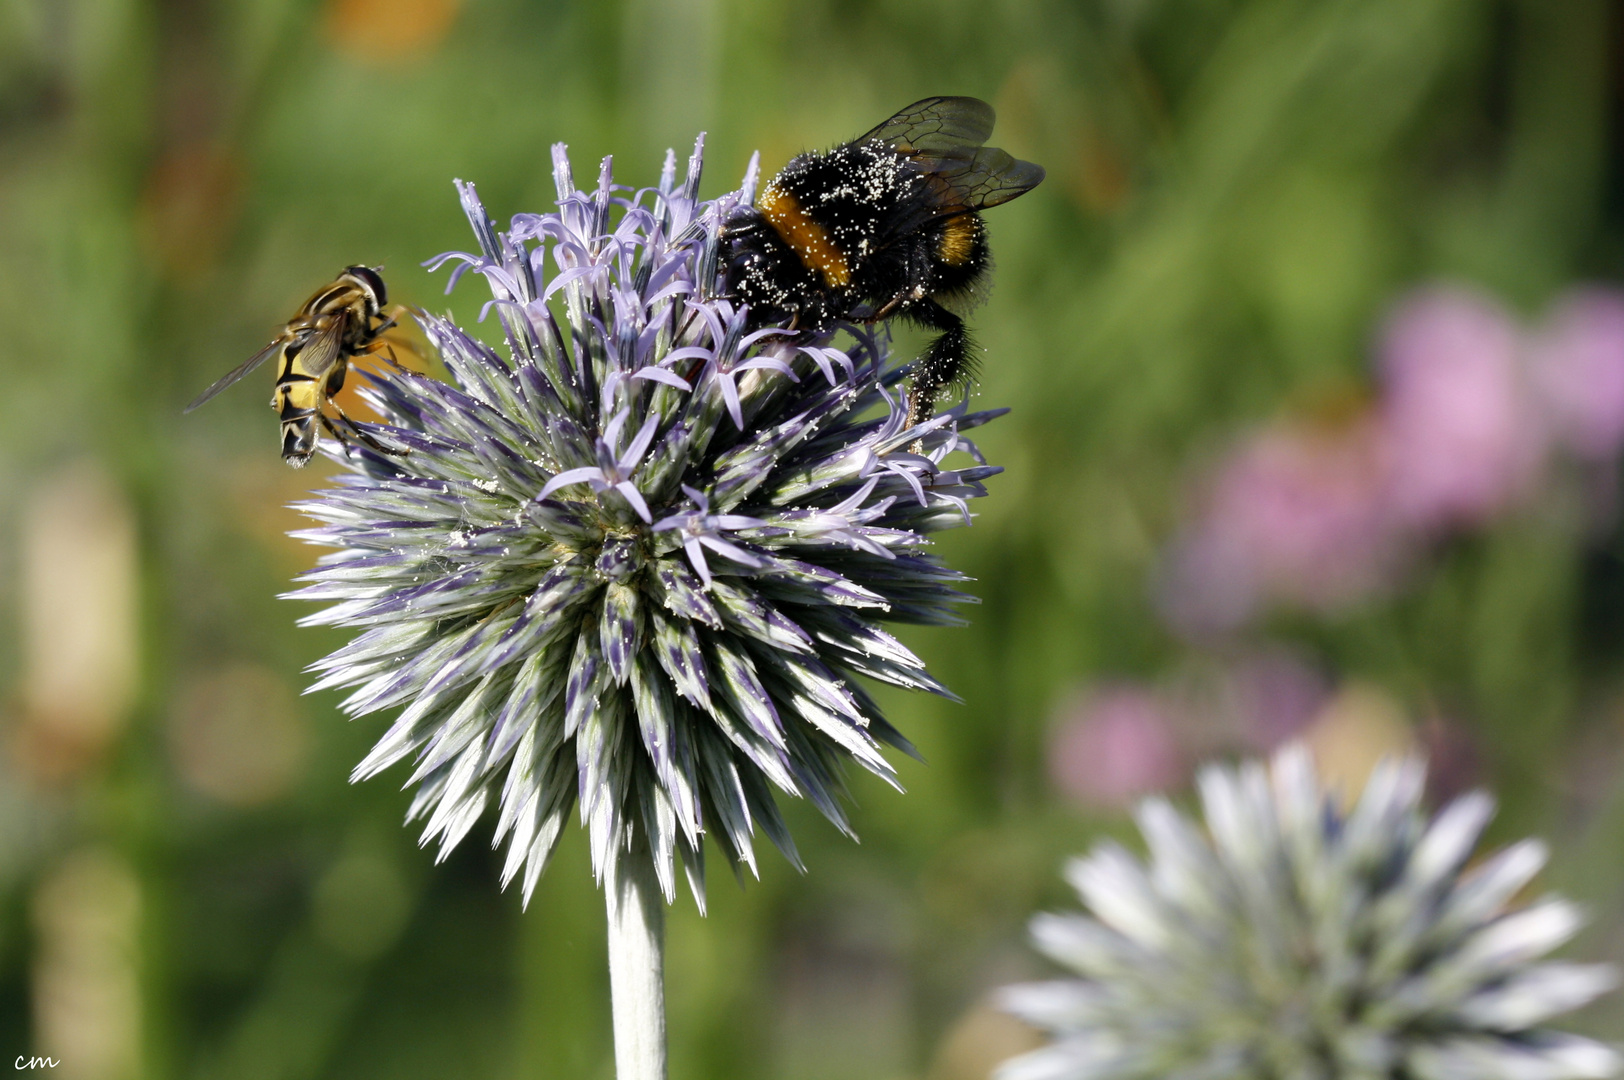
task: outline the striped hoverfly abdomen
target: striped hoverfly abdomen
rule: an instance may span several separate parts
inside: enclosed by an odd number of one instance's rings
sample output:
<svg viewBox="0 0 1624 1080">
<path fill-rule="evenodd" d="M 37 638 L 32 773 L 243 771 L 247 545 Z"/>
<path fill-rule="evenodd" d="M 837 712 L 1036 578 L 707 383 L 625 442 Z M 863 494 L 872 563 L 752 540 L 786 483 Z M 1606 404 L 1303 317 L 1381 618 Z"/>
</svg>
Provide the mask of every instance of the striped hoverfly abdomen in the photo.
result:
<svg viewBox="0 0 1624 1080">
<path fill-rule="evenodd" d="M 309 298 L 272 341 L 243 364 L 220 378 L 187 406 L 186 413 L 194 410 L 274 356 L 280 357 L 271 407 L 277 411 L 282 434 L 282 456 L 293 467 L 303 467 L 315 452 L 318 425 L 347 448 L 351 437 L 376 451 L 397 456 L 408 451 L 384 446 L 349 419 L 331 398 L 342 388 L 351 357 L 382 352 L 387 346 L 380 336 L 396 322 L 383 312 L 388 303 L 386 287 L 376 268 L 351 266 Z"/>
</svg>

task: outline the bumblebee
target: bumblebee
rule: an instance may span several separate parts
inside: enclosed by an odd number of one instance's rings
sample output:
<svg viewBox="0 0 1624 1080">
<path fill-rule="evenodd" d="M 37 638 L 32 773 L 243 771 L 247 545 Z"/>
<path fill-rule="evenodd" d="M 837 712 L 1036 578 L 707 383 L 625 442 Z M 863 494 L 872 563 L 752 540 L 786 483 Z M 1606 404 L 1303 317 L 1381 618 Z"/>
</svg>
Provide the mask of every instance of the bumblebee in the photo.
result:
<svg viewBox="0 0 1624 1080">
<path fill-rule="evenodd" d="M 940 331 L 914 364 L 907 400 L 909 427 L 932 416 L 939 391 L 974 379 L 972 345 L 964 319 L 951 308 L 969 306 L 983 289 L 991 261 L 981 210 L 1007 202 L 1034 188 L 1046 175 L 1041 167 L 984 144 L 994 127 L 995 113 L 989 104 L 970 97 L 933 97 L 916 102 L 849 143 L 796 157 L 762 190 L 754 206 L 744 208 L 724 225 L 728 295 L 748 306 L 751 327 L 785 326 L 792 331 L 822 331 L 841 321 L 875 322 L 897 315 L 924 329 Z"/>
<path fill-rule="evenodd" d="M 274 356 L 281 357 L 271 407 L 279 412 L 283 458 L 296 469 L 308 463 L 315 449 L 317 423 L 348 449 L 350 436 L 377 452 L 399 456 L 408 451 L 385 447 L 352 422 L 331 398 L 342 388 L 351 357 L 381 352 L 388 346 L 379 336 L 396 322 L 382 313 L 388 302 L 386 287 L 376 268 L 350 266 L 311 296 L 275 338 L 260 351 L 206 389 L 183 410 L 191 412 Z M 337 415 L 337 422 L 326 414 L 329 404 Z"/>
</svg>

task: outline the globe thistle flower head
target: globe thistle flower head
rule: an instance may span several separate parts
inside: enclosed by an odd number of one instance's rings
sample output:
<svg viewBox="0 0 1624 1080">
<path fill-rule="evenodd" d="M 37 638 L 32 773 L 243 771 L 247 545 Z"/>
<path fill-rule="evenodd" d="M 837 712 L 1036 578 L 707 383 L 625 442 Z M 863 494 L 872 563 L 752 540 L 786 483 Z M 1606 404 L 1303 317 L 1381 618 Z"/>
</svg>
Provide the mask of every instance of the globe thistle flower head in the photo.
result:
<svg viewBox="0 0 1624 1080">
<path fill-rule="evenodd" d="M 903 376 L 873 327 L 853 326 L 813 339 L 748 328 L 747 313 L 716 294 L 720 223 L 753 193 L 755 163 L 742 188 L 709 203 L 697 200 L 702 144 L 680 183 L 670 154 L 657 188 L 634 192 L 613 183 L 607 158 L 593 192 L 576 191 L 563 146 L 553 149 L 558 211 L 517 215 L 506 233 L 493 226 L 470 183 L 457 185 L 479 249 L 433 260 L 484 276 L 505 338 L 505 356 L 441 316 L 416 315 L 449 374 L 449 382 L 398 370 L 371 376 L 364 393 L 387 422 L 369 430 L 411 452 L 403 457 L 323 446 L 348 471 L 301 508 L 321 524 L 295 535 L 333 548 L 291 596 L 331 604 L 303 622 L 359 628 L 357 638 L 313 666 L 323 674 L 312 688 L 353 687 L 342 708 L 351 716 L 404 707 L 353 777 L 361 780 L 412 757 L 412 810 L 444 857 L 494 803 L 496 843 L 508 844 L 503 884 L 521 875 L 527 899 L 578 799 L 599 879 L 628 850 L 652 861 L 669 902 L 679 859 L 701 904 L 706 834 L 738 865 L 756 870 L 752 839 L 757 826 L 798 866 L 773 792 L 808 798 L 843 831 L 841 768 L 848 759 L 895 784 L 882 744 L 913 753 L 855 677 L 940 693 L 947 692 L 880 622 L 953 623 L 961 578 L 928 552 L 928 533 L 969 522 L 967 504 L 993 472 L 963 432 L 998 414 L 955 409 L 907 430 L 893 389 Z"/>
<path fill-rule="evenodd" d="M 1148 863 L 1109 843 L 1071 864 L 1067 874 L 1090 913 L 1038 916 L 1031 927 L 1037 948 L 1081 978 L 1005 988 L 1001 1004 L 1054 1036 L 1051 1045 L 1005 1063 L 998 1080 L 1252 1077 L 1571 1080 L 1617 1076 L 1621 1057 L 1600 1043 L 1551 1030 L 1545 1022 L 1592 999 L 1615 984 L 1611 968 L 1544 959 L 1580 925 L 1575 906 L 1552 896 L 1521 906 L 1515 900 L 1544 864 L 1543 846 L 1528 840 L 1468 865 L 1493 803 L 1481 792 L 1462 797 L 1429 821 L 1421 808 L 1424 768 L 1415 760 L 1385 764 L 1374 773 L 1358 802 L 1345 811 L 1319 787 L 1307 752 L 1299 745 L 1281 751 L 1268 772 L 1259 764 L 1206 768 L 1199 779 L 1205 829 L 1159 798 L 1143 803 L 1137 819 L 1149 849 Z"/>
</svg>

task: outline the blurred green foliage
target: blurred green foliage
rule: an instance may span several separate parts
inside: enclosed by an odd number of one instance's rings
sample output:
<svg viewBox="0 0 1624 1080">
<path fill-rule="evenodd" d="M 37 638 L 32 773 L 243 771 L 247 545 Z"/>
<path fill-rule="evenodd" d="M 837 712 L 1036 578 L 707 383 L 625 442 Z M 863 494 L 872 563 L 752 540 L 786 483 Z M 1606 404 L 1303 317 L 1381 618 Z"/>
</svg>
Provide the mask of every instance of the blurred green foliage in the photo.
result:
<svg viewBox="0 0 1624 1080">
<path fill-rule="evenodd" d="M 1475 282 L 1529 313 L 1573 281 L 1621 276 L 1620 6 L 1596 0 L 605 0 L 5 0 L 0 15 L 0 611 L 20 608 L 28 506 L 67 461 L 97 460 L 133 507 L 138 557 L 140 684 L 116 739 L 60 776 L 41 773 L 10 738 L 0 812 L 0 1054 L 53 1051 L 37 1041 L 44 887 L 70 851 L 111 851 L 138 883 L 139 1060 L 129 1076 L 248 1078 L 610 1076 L 602 910 L 578 835 L 567 841 L 527 911 L 497 889 L 494 860 L 472 840 L 437 869 L 399 825 L 408 799 L 388 783 L 346 784 L 378 725 L 341 721 L 333 693 L 300 700 L 274 715 L 306 742 L 282 787 L 211 789 L 184 747 L 197 687 L 242 663 L 287 690 L 339 637 L 292 627 L 298 611 L 273 597 L 313 555 L 280 535 L 299 520 L 279 508 L 319 477 L 285 472 L 256 380 L 182 421 L 185 400 L 257 347 L 315 285 L 348 262 L 385 263 L 394 299 L 478 319 L 472 292 L 445 300 L 421 260 L 471 243 L 449 181 L 472 179 L 495 216 L 550 207 L 549 143 L 568 142 L 579 173 L 612 151 L 620 182 L 653 183 L 663 150 L 708 130 L 706 196 L 734 186 L 757 147 L 769 172 L 799 150 L 843 140 L 926 93 L 978 94 L 999 108 L 996 143 L 1050 170 L 1037 192 L 991 214 L 998 287 L 974 320 L 987 353 L 979 401 L 1015 407 L 980 443 L 1006 467 L 974 528 L 943 539 L 943 555 L 978 578 L 970 628 L 906 634 L 965 704 L 884 695 L 893 719 L 930 761 L 900 763 L 907 796 L 854 776 L 856 846 L 801 806 L 788 808 L 810 873 L 802 879 L 777 858 L 742 892 L 718 878 L 707 919 L 681 899 L 669 922 L 672 1077 L 969 1077 L 1021 1038 L 972 1012 L 985 989 L 1041 970 L 1020 943 L 1027 914 L 1064 900 L 1056 865 L 1125 819 L 1066 805 L 1047 780 L 1044 748 L 1055 703 L 1091 679 L 1168 677 L 1213 659 L 1165 630 L 1149 599 L 1157 554 L 1185 511 L 1188 478 L 1245 427 L 1328 395 L 1366 392 L 1372 330 L 1396 295 L 1436 277 Z M 1381 686 L 1418 717 L 1444 705 L 1473 731 L 1483 778 L 1506 802 L 1498 835 L 1548 832 L 1559 849 L 1555 880 L 1592 906 L 1591 953 L 1624 956 L 1624 807 L 1618 794 L 1624 585 L 1616 540 L 1526 513 L 1434 552 L 1399 595 L 1327 618 L 1283 615 L 1262 631 L 1310 650 L 1331 673 Z M 0 619 L 0 678 L 20 686 L 28 649 L 22 617 Z M 0 698 L 12 734 L 30 722 L 18 691 Z"/>
</svg>

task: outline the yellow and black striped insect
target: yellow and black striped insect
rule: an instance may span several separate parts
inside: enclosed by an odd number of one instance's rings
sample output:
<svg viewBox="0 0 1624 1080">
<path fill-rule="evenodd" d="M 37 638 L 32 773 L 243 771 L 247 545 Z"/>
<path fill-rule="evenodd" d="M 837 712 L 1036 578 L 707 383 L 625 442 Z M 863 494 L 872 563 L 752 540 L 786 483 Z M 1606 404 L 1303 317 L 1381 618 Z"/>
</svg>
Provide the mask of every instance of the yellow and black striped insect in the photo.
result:
<svg viewBox="0 0 1624 1080">
<path fill-rule="evenodd" d="M 753 327 L 785 326 L 794 331 L 819 331 L 845 320 L 877 321 L 896 315 L 938 334 L 914 364 L 908 400 L 908 425 L 930 418 L 941 390 L 973 380 L 975 363 L 967 327 L 958 311 L 979 300 L 991 262 L 982 210 L 1010 201 L 1038 185 L 1045 170 L 985 144 L 994 126 L 994 110 L 983 101 L 966 97 L 935 97 L 916 102 L 850 143 L 793 158 L 755 200 L 726 224 L 728 294 L 749 306 L 749 322 Z"/>
<path fill-rule="evenodd" d="M 351 437 L 377 452 L 399 456 L 409 451 L 385 447 L 352 422 L 331 398 L 343 387 L 351 357 L 382 352 L 387 346 L 380 336 L 396 322 L 383 314 L 388 302 L 386 287 L 376 268 L 349 266 L 333 281 L 315 292 L 268 345 L 208 388 L 184 409 L 191 412 L 274 356 L 281 358 L 271 406 L 280 416 L 283 458 L 296 469 L 307 464 L 315 449 L 318 423 L 347 449 Z M 337 420 L 326 413 L 330 404 Z"/>
</svg>

